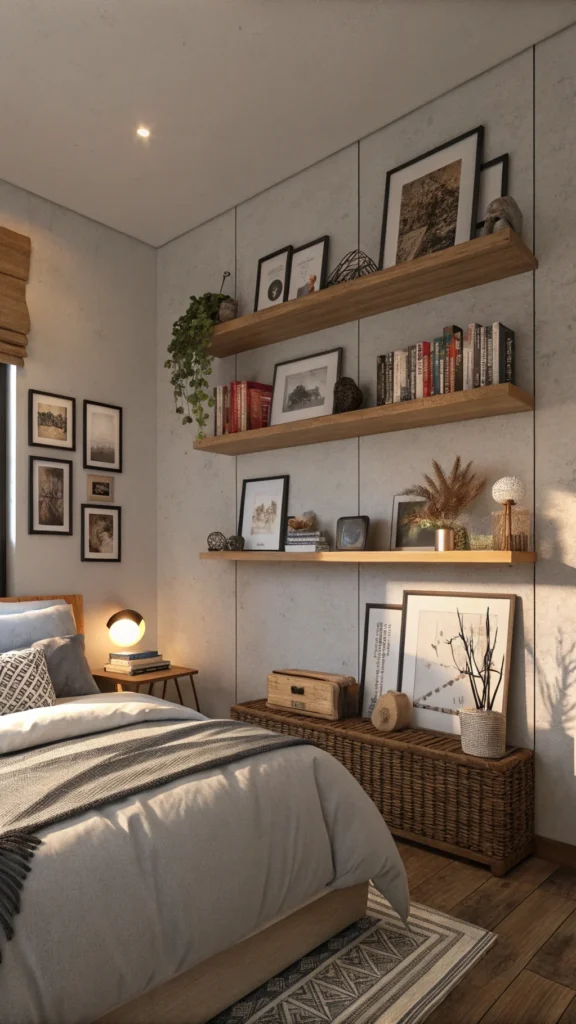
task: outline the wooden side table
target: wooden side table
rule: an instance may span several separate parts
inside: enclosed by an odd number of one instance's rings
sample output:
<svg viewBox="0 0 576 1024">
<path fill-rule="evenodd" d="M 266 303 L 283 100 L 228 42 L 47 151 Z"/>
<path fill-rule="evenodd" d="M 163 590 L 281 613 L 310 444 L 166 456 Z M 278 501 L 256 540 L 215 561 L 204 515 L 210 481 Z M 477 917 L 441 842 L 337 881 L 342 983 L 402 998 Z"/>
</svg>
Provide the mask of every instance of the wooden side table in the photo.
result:
<svg viewBox="0 0 576 1024">
<path fill-rule="evenodd" d="M 117 673 L 100 670 L 93 671 L 92 674 L 97 684 L 113 682 L 116 692 L 122 692 L 125 684 L 130 684 L 139 687 L 148 685 L 148 694 L 152 695 L 155 684 L 159 682 L 163 682 L 162 698 L 165 698 L 168 681 L 174 680 L 180 702 L 184 704 L 180 687 L 179 679 L 183 677 L 189 677 L 197 711 L 200 712 L 199 703 L 194 680 L 194 676 L 198 674 L 198 670 L 180 666 L 171 666 L 171 668 L 132 676 L 124 673 Z"/>
</svg>

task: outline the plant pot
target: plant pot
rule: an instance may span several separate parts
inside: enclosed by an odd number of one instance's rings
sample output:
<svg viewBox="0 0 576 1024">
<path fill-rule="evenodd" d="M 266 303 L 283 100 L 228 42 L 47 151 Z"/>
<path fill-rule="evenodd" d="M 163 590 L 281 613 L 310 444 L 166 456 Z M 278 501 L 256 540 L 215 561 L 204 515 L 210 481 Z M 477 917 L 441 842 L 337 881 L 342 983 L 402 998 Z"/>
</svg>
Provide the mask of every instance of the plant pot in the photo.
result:
<svg viewBox="0 0 576 1024">
<path fill-rule="evenodd" d="M 227 322 L 237 317 L 238 309 L 238 301 L 230 298 L 222 301 L 219 307 L 218 314 L 218 318 L 219 322 Z"/>
<path fill-rule="evenodd" d="M 504 756 L 506 743 L 506 721 L 503 713 L 482 709 L 471 708 L 460 711 L 459 715 L 461 731 L 461 746 L 464 753 L 479 757 L 498 759 Z"/>
<path fill-rule="evenodd" d="M 435 534 L 435 551 L 450 551 L 454 550 L 454 541 L 455 533 L 454 529 L 436 529 Z"/>
</svg>

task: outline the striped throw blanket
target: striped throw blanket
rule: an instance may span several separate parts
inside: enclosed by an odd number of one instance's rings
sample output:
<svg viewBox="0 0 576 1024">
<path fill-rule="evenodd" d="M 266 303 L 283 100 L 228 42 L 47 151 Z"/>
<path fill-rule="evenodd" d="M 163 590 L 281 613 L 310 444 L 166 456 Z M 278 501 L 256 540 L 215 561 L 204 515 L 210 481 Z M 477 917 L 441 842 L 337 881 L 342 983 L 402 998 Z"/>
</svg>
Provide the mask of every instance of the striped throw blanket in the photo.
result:
<svg viewBox="0 0 576 1024">
<path fill-rule="evenodd" d="M 185 724 L 158 722 L 141 723 L 94 735 L 78 737 L 0 756 L 0 925 L 8 941 L 14 936 L 14 916 L 19 912 L 22 892 L 35 852 L 42 841 L 37 833 L 48 826 L 150 788 L 158 787 L 189 775 L 212 769 L 271 751 L 308 742 L 291 736 L 279 736 L 242 722 L 203 721 Z"/>
</svg>

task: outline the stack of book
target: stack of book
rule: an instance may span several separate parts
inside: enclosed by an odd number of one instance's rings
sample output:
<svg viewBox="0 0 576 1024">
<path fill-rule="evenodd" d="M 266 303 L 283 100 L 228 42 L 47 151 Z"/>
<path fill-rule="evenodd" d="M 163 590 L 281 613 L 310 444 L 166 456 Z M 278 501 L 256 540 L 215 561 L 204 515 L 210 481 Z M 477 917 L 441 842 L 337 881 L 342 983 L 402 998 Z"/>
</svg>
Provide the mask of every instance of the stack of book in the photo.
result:
<svg viewBox="0 0 576 1024">
<path fill-rule="evenodd" d="M 298 531 L 288 530 L 285 543 L 285 550 L 294 553 L 308 553 L 330 551 L 329 544 L 325 536 L 320 530 Z"/>
<path fill-rule="evenodd" d="M 377 405 L 383 405 L 470 389 L 493 384 L 514 383 L 514 361 L 515 333 L 498 321 L 490 325 L 470 324 L 465 333 L 455 325 L 444 327 L 442 336 L 432 342 L 426 341 L 377 357 Z"/>
<path fill-rule="evenodd" d="M 104 667 L 107 672 L 124 674 L 130 676 L 141 675 L 169 669 L 171 664 L 169 660 L 162 657 L 158 651 L 123 652 L 113 652 L 109 654 L 109 663 Z"/>
<path fill-rule="evenodd" d="M 216 436 L 253 429 L 258 429 L 269 425 L 273 386 L 250 381 L 233 381 L 230 386 L 218 386 L 214 388 L 214 431 Z"/>
</svg>

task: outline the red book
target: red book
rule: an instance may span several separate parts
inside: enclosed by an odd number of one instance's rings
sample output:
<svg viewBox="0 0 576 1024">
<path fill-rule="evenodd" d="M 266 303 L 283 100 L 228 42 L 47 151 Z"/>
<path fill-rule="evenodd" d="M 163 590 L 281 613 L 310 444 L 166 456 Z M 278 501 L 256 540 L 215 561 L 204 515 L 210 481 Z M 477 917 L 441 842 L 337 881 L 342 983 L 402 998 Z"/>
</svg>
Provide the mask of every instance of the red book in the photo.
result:
<svg viewBox="0 0 576 1024">
<path fill-rule="evenodd" d="M 267 396 L 271 402 L 273 387 L 270 385 L 262 384 L 254 382 L 247 382 L 248 398 L 248 420 L 247 429 L 258 429 L 269 424 L 269 406 L 266 422 L 264 422 L 263 410 L 266 404 L 263 400 Z"/>
</svg>

